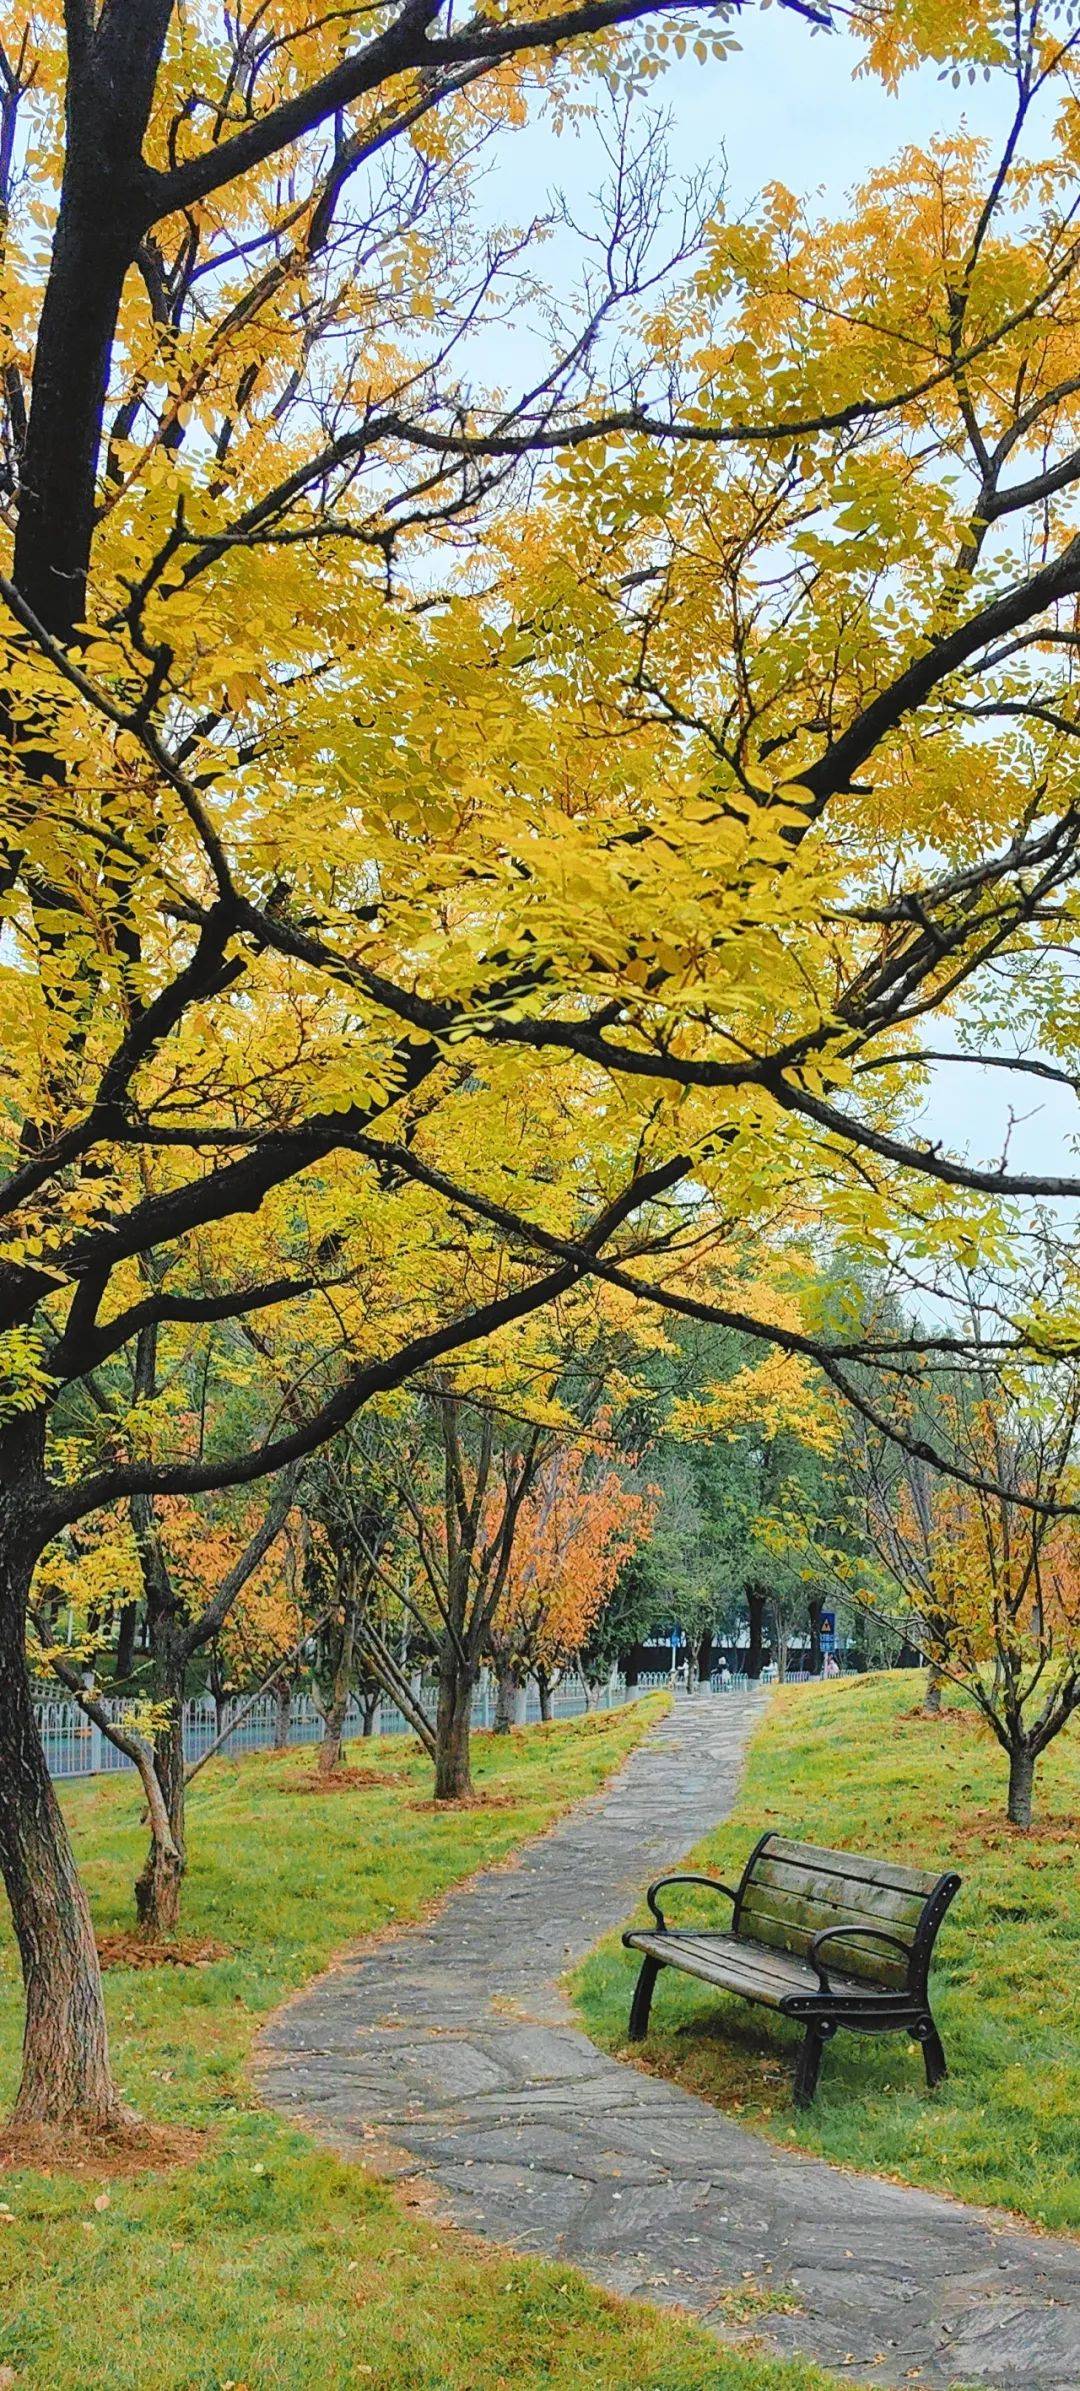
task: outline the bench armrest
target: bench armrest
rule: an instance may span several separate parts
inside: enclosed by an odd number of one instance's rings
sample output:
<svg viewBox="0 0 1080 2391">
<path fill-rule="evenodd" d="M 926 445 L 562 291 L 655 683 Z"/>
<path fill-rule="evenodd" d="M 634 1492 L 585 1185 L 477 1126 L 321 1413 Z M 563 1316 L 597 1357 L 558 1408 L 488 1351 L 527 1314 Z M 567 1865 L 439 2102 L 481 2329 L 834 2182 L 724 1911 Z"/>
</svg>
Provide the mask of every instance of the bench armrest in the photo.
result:
<svg viewBox="0 0 1080 2391">
<path fill-rule="evenodd" d="M 817 1972 L 821 1991 L 827 1994 L 832 1990 L 826 1970 L 819 1957 L 820 1949 L 832 1940 L 851 1941 L 857 1939 L 867 1939 L 890 1946 L 901 1954 L 910 1968 L 911 1946 L 889 1931 L 870 1926 L 847 1926 L 835 1925 L 824 1929 L 813 1936 L 807 1955 L 809 1962 Z"/>
<path fill-rule="evenodd" d="M 734 1904 L 738 1898 L 736 1892 L 720 1880 L 702 1874 L 678 1872 L 661 1877 L 648 1887 L 646 1895 L 647 1904 L 660 1929 L 666 1932 L 666 1921 L 656 1898 L 657 1893 L 667 1886 L 681 1884 L 698 1885 L 723 1894 Z"/>
</svg>

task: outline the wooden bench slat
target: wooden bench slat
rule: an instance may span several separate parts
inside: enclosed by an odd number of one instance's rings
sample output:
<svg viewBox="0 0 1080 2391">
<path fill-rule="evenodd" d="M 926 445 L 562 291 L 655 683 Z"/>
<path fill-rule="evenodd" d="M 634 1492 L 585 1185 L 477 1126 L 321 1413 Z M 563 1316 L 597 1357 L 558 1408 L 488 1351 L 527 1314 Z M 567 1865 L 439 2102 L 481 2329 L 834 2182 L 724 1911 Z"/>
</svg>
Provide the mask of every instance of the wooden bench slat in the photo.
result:
<svg viewBox="0 0 1080 2391">
<path fill-rule="evenodd" d="M 771 1835 L 754 1864 L 755 1870 L 764 1861 L 771 1859 L 807 1867 L 818 1872 L 850 1879 L 854 1882 L 885 1886 L 919 1895 L 925 1900 L 939 1881 L 937 1872 L 917 1871 L 894 1863 L 808 1844 L 801 1844 L 777 1835 Z"/>
<path fill-rule="evenodd" d="M 792 1994 L 815 1994 L 819 1988 L 815 1970 L 795 1958 L 760 1947 L 756 1950 L 730 1935 L 695 1937 L 685 1933 L 651 1934 L 643 1930 L 630 1938 L 631 1947 L 710 1983 L 774 2008 Z M 866 1985 L 846 1976 L 835 1975 L 831 1980 L 844 1997 L 857 1998 L 866 1992 Z"/>
<path fill-rule="evenodd" d="M 772 2008 L 779 2008 L 783 2000 L 794 1993 L 814 1990 L 816 1980 L 812 1972 L 794 1962 L 783 1973 L 768 1965 L 764 1952 L 757 1962 L 747 1946 L 734 1937 L 716 1938 L 716 1945 L 674 1935 L 648 1935 L 634 1936 L 633 1947 L 716 1987 Z"/>
<path fill-rule="evenodd" d="M 820 1902 L 756 1883 L 745 1894 L 739 1910 L 737 1933 L 752 1944 L 760 1942 L 792 1953 L 801 1958 L 807 1956 L 814 1936 L 826 1928 L 883 1924 L 890 1933 L 897 1932 L 896 1926 L 866 1915 L 824 1907 Z M 895 1990 L 907 1983 L 908 1961 L 886 1946 L 859 1939 L 850 1942 L 838 1940 L 827 1948 L 825 1964 L 844 1968 L 854 1975 Z M 911 1926 L 901 1934 L 909 1949 L 915 1934 Z"/>
<path fill-rule="evenodd" d="M 902 1990 L 908 1981 L 909 1963 L 887 1948 L 861 1939 L 849 1941 L 836 1938 L 821 1956 L 828 1973 L 840 1969 L 870 1985 L 889 1991 Z M 740 1935 L 745 1935 L 749 1950 L 763 1944 L 801 1960 L 807 1959 L 814 1932 L 823 1931 L 828 1920 L 809 1930 L 794 1928 L 789 1920 L 775 1918 L 765 1911 L 755 1911 L 744 1920 L 740 1918 Z"/>
<path fill-rule="evenodd" d="M 776 1859 L 766 1851 L 755 1864 L 748 1889 L 766 1886 L 811 1900 L 816 1908 L 824 1908 L 854 1922 L 858 1919 L 877 1920 L 902 1933 L 917 1926 L 925 1908 L 926 1893 L 917 1893 L 862 1880 L 858 1880 Z"/>
<path fill-rule="evenodd" d="M 807 1980 L 812 1984 L 817 1978 L 803 1960 L 778 1949 L 753 1945 L 732 1934 L 696 1935 L 690 1930 L 680 1930 L 666 1939 L 677 1943 L 681 1952 L 691 1950 L 706 1957 L 713 1956 L 790 1988 L 797 1986 L 801 1990 Z"/>
</svg>

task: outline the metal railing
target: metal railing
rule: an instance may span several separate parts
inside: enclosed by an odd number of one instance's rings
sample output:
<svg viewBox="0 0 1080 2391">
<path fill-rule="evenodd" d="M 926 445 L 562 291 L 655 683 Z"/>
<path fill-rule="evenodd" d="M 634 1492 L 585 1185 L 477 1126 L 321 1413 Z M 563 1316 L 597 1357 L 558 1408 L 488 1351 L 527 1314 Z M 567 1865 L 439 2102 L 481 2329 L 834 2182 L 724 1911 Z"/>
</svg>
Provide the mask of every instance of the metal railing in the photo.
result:
<svg viewBox="0 0 1080 2391">
<path fill-rule="evenodd" d="M 184 1754 L 188 1763 L 201 1759 L 226 1728 L 230 1733 L 223 1750 L 230 1756 L 275 1747 L 280 1736 L 287 1745 L 318 1744 L 325 1734 L 324 1719 L 309 1695 L 297 1695 L 283 1712 L 273 1694 L 267 1694 L 248 1707 L 250 1697 L 238 1697 L 218 1705 L 208 1696 L 185 1703 L 183 1717 Z M 56 1780 L 134 1769 L 134 1765 L 70 1699 L 45 1697 L 34 1704 L 47 1766 Z M 562 1720 L 591 1710 L 609 1710 L 637 1697 L 645 1685 L 627 1687 L 624 1679 L 615 1676 L 600 1688 L 588 1688 L 580 1677 L 567 1676 L 551 1691 L 551 1716 Z M 380 1697 L 368 1732 L 380 1736 L 412 1733 L 408 1721 L 392 1702 Z M 491 1728 L 495 1717 L 496 1687 L 486 1672 L 474 1693 L 472 1716 L 474 1728 Z M 532 1681 L 518 1701 L 516 1723 L 533 1724 L 540 1719 L 539 1691 Z M 364 1711 L 354 1699 L 346 1713 L 345 1736 L 351 1741 L 364 1734 Z M 104 1698 L 101 1708 L 119 1724 L 136 1706 L 118 1698 Z M 435 1706 L 430 1687 L 420 1688 L 430 1710 Z"/>
<path fill-rule="evenodd" d="M 751 1680 L 743 1673 L 729 1673 L 724 1677 L 716 1670 L 708 1680 L 696 1678 L 690 1689 L 695 1695 L 747 1690 Z M 669 1671 L 642 1671 L 636 1681 L 636 1690 L 646 1692 L 657 1690 L 679 1690 L 680 1679 Z"/>
</svg>

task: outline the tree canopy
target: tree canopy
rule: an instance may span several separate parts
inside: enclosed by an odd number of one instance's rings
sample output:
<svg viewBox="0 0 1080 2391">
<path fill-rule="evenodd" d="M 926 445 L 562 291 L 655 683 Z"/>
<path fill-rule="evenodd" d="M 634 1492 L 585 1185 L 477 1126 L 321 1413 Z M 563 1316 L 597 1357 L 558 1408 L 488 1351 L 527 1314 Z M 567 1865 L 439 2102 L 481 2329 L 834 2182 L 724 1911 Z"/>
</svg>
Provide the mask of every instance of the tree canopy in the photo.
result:
<svg viewBox="0 0 1080 2391">
<path fill-rule="evenodd" d="M 809 1370 L 892 1433 L 868 1375 L 952 1364 L 965 1330 L 790 1312 L 716 1255 L 738 1237 L 894 1254 L 931 1278 L 976 1253 L 1010 1275 L 979 1339 L 988 1360 L 1076 1343 L 1073 1257 L 1024 1285 L 1024 1204 L 1080 1191 L 1072 1177 L 971 1160 L 919 1134 L 918 1106 L 938 1054 L 1075 1084 L 1076 608 L 1080 594 L 1076 32 L 1070 10 L 913 0 L 843 11 L 866 72 L 889 81 L 930 58 L 944 70 L 940 133 L 879 167 L 834 221 L 773 179 L 738 218 L 717 191 L 676 194 L 647 103 L 670 43 L 690 41 L 723 106 L 725 52 L 749 8 L 612 0 L 454 16 L 431 0 L 307 16 L 282 0 L 243 14 L 164 0 L 48 0 L 4 22 L 0 84 L 4 312 L 0 668 L 4 1184 L 0 1196 L 0 1852 L 30 1988 L 26 2113 L 110 2110 L 88 1922 L 34 1735 L 23 1650 L 30 1577 L 49 1538 L 121 1502 L 200 1497 L 295 1464 L 386 1394 L 589 1282 L 746 1338 Z M 574 295 L 545 293 L 540 237 L 484 216 L 481 166 L 537 108 L 610 111 L 611 186 Z M 998 150 L 968 132 L 951 87 L 971 72 L 1010 95 Z M 527 372 L 508 388 L 492 363 L 492 329 L 516 308 L 531 321 Z M 784 0 L 785 15 L 829 41 L 830 8 Z"/>
</svg>

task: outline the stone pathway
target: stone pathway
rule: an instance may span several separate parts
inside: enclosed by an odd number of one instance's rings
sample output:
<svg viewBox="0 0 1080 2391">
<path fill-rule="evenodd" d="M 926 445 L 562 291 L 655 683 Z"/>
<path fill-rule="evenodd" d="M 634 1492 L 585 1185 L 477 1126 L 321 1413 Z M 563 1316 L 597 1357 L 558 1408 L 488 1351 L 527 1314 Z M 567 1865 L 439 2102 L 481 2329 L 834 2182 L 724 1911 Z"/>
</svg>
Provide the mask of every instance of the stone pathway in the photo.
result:
<svg viewBox="0 0 1080 2391">
<path fill-rule="evenodd" d="M 601 2054 L 577 2029 L 556 1978 L 632 1911 L 645 1881 L 671 1865 L 730 1808 L 757 1701 L 731 1696 L 680 1702 L 606 1789 L 525 1850 L 519 1865 L 482 1874 L 451 1895 L 433 1920 L 347 1960 L 274 2018 L 263 2039 L 261 2084 L 269 2101 L 381 2172 L 429 2186 L 443 2218 L 506 2245 L 567 2261 L 613 2291 L 682 2307 L 728 2334 L 723 2295 L 751 2279 L 793 2291 L 798 2313 L 763 2315 L 753 2328 L 778 2352 L 809 2355 L 850 2381 L 890 2385 L 986 2385 L 1016 2391 L 1080 2391 L 1080 2244 L 1021 2231 L 993 2215 L 771 2147 L 693 2096 Z"/>
</svg>

